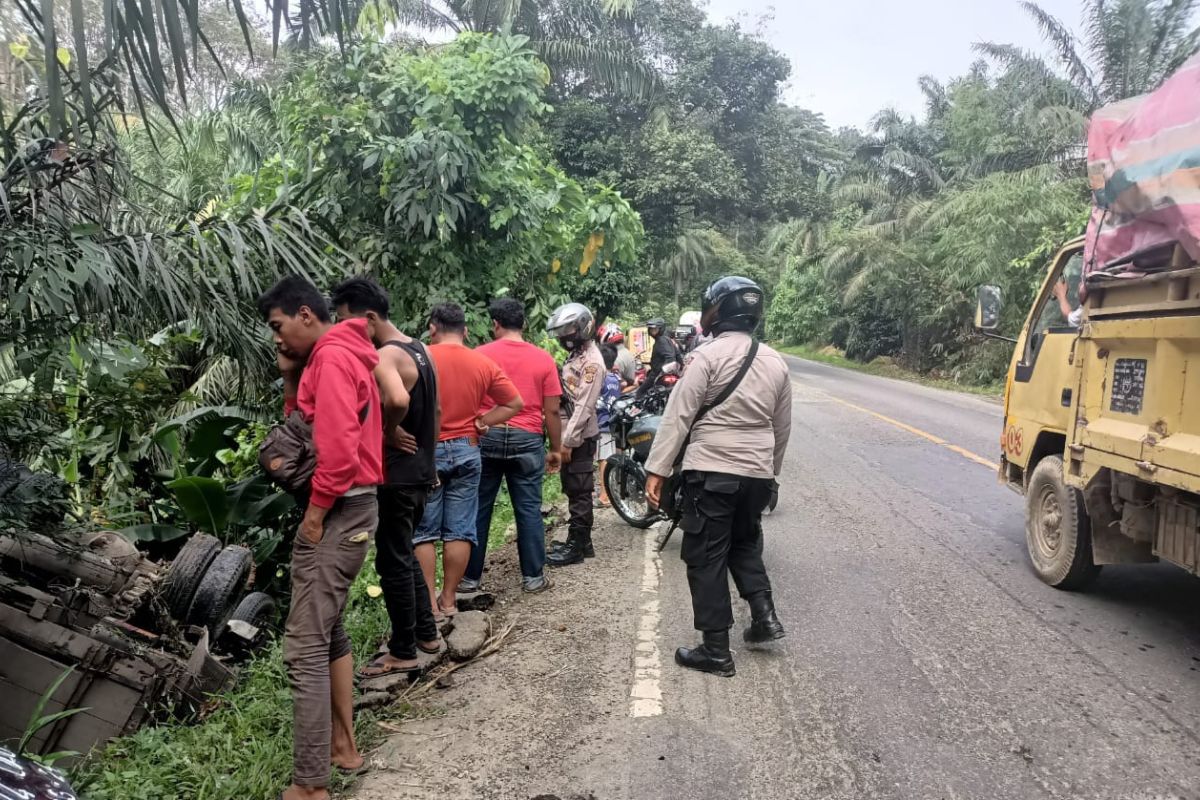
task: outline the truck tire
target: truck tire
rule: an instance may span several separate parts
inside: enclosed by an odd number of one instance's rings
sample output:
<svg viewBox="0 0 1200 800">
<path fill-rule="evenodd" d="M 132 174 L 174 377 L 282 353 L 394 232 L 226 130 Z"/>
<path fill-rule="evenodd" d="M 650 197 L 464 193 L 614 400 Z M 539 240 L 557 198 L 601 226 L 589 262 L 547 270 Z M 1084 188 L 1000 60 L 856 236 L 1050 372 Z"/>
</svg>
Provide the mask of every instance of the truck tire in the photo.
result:
<svg viewBox="0 0 1200 800">
<path fill-rule="evenodd" d="M 275 626 L 278 616 L 275 601 L 271 596 L 263 592 L 256 591 L 248 594 L 243 598 L 230 616 L 230 621 L 235 620 L 244 621 L 258 628 L 269 629 Z"/>
<path fill-rule="evenodd" d="M 219 540 L 208 534 L 197 533 L 191 537 L 168 567 L 165 577 L 161 585 L 160 595 L 168 611 L 173 618 L 180 621 L 186 621 L 189 610 L 197 589 L 207 569 L 221 549 Z"/>
<path fill-rule="evenodd" d="M 1027 548 L 1034 571 L 1043 582 L 1063 590 L 1079 590 L 1091 583 L 1101 570 L 1093 561 L 1090 521 L 1085 509 L 1081 492 L 1065 484 L 1062 457 L 1055 455 L 1043 458 L 1032 472 L 1026 493 L 1026 530 Z"/>
<path fill-rule="evenodd" d="M 207 627 L 214 638 L 220 635 L 221 631 L 241 596 L 253 566 L 253 560 L 248 547 L 232 545 L 223 549 L 213 560 L 198 587 L 187 615 L 188 624 Z"/>
<path fill-rule="evenodd" d="M 278 630 L 278 613 L 274 599 L 268 594 L 256 591 L 248 594 L 241 600 L 230 616 L 217 642 L 220 650 L 231 655 L 237 660 L 242 660 L 262 650 Z M 252 627 L 252 631 L 237 627 L 239 622 L 243 622 Z"/>
</svg>

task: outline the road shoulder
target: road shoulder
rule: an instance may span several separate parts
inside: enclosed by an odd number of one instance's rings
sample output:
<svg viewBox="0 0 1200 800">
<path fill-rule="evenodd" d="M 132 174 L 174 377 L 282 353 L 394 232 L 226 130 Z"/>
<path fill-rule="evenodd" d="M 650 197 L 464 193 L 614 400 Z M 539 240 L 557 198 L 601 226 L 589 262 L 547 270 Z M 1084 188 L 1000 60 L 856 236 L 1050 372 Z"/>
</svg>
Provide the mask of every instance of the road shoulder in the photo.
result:
<svg viewBox="0 0 1200 800">
<path fill-rule="evenodd" d="M 490 555 L 484 585 L 499 597 L 493 616 L 493 631 L 514 626 L 500 651 L 455 673 L 455 685 L 431 696 L 426 706 L 414 710 L 413 719 L 392 726 L 389 737 L 368 759 L 372 769 L 350 795 L 358 800 L 398 800 L 402 798 L 587 798 L 592 792 L 586 784 L 590 761 L 613 722 L 628 717 L 646 534 L 621 525 L 611 512 L 600 512 L 594 537 L 598 556 L 580 565 L 552 571 L 557 585 L 547 593 L 522 595 L 515 546 L 510 544 Z M 619 763 L 622 742 L 612 741 L 613 763 Z"/>
</svg>

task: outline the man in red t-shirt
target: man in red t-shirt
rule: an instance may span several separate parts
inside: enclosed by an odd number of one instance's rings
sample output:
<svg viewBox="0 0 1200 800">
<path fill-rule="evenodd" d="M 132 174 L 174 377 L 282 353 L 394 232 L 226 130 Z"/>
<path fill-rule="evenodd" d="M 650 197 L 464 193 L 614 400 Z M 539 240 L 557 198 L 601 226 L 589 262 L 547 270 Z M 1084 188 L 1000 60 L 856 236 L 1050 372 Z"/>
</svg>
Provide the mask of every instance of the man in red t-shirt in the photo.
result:
<svg viewBox="0 0 1200 800">
<path fill-rule="evenodd" d="M 451 616 L 457 613 L 456 590 L 464 575 L 475 541 L 481 467 L 479 439 L 491 427 L 508 421 L 523 409 L 523 403 L 518 390 L 495 362 L 467 348 L 464 343 L 466 330 L 464 311 L 456 304 L 442 303 L 432 309 L 429 325 L 432 344 L 428 349 L 436 370 L 439 388 L 440 428 L 435 455 L 435 464 L 440 484 L 429 496 L 424 515 L 413 537 L 417 557 L 420 563 L 436 614 Z M 436 590 L 436 541 L 443 541 L 443 583 L 440 599 Z M 481 414 L 480 409 L 488 397 L 495 404 L 489 411 Z"/>
<path fill-rule="evenodd" d="M 551 583 L 543 573 L 545 558 L 545 530 L 541 512 L 543 479 L 547 465 L 555 469 L 561 457 L 561 422 L 559 407 L 562 390 L 556 362 L 549 353 L 523 340 L 525 313 L 523 305 L 514 298 L 498 298 L 489 305 L 494 341 L 475 349 L 493 360 L 515 384 L 524 402 L 524 409 L 504 425 L 494 426 L 481 438 L 482 473 L 480 481 L 476 544 L 460 591 L 475 591 L 480 588 L 493 509 L 501 484 L 506 480 L 516 522 L 518 550 L 525 592 L 535 593 L 550 588 Z M 544 430 L 550 437 L 550 456 L 546 454 Z M 480 410 L 489 412 L 494 405 L 489 399 Z"/>
</svg>

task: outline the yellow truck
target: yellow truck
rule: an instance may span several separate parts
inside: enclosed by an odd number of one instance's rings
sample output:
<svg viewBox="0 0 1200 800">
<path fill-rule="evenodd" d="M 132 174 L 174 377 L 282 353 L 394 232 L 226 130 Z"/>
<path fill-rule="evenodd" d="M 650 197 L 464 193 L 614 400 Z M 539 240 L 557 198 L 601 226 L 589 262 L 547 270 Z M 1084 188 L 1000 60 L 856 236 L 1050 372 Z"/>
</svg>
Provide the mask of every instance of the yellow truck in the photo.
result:
<svg viewBox="0 0 1200 800">
<path fill-rule="evenodd" d="M 1084 241 L 1082 237 L 1065 245 L 1052 262 L 1016 343 L 1006 382 L 999 479 L 1025 497 L 1026 537 L 1031 565 L 1043 581 L 1062 590 L 1083 588 L 1107 564 L 1168 560 L 1196 574 L 1200 569 L 1200 267 L 1176 244 L 1164 246 L 1091 274 L 1081 283 Z M 975 328 L 994 335 L 1000 319 L 1001 297 L 997 286 L 980 287 Z M 1060 280 L 1069 288 L 1065 306 L 1057 297 Z M 1084 286 L 1081 310 L 1077 291 Z"/>
</svg>

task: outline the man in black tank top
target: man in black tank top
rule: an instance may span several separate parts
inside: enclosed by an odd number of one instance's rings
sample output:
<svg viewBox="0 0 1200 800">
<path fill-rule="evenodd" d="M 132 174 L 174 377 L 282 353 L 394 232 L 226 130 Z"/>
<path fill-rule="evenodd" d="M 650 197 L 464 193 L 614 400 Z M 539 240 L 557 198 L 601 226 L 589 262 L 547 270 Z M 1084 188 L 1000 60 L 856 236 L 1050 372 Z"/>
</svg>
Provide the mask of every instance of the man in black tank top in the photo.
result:
<svg viewBox="0 0 1200 800">
<path fill-rule="evenodd" d="M 339 319 L 359 317 L 368 320 L 368 332 L 380 353 L 379 371 L 398 373 L 405 389 L 407 410 L 396 429 L 385 431 L 385 483 L 379 490 L 380 523 L 376 537 L 376 566 L 392 628 L 386 650 L 360 671 L 362 677 L 372 677 L 417 668 L 417 649 L 436 654 L 442 645 L 425 583 L 413 549 L 413 533 L 424 512 L 428 491 L 436 483 L 435 452 L 439 423 L 436 371 L 423 344 L 404 334 L 388 320 L 389 303 L 387 294 L 371 278 L 352 278 L 335 287 L 331 297 Z"/>
</svg>

